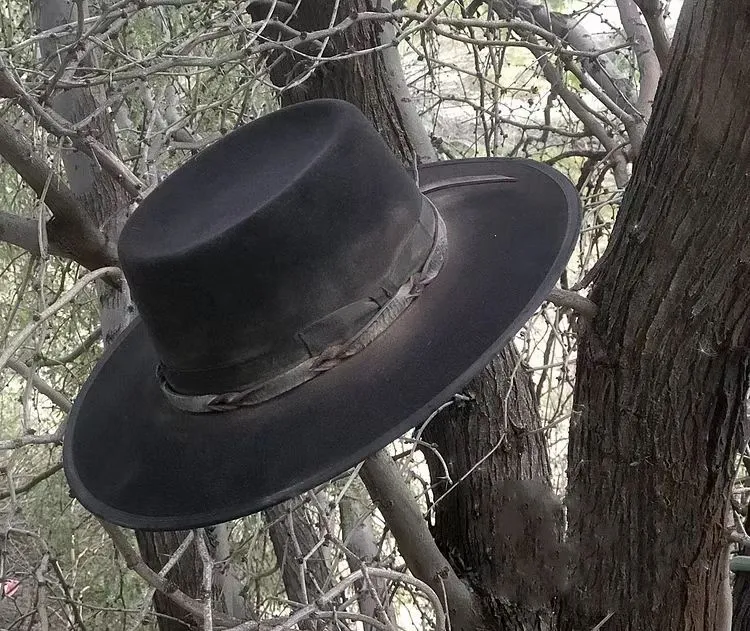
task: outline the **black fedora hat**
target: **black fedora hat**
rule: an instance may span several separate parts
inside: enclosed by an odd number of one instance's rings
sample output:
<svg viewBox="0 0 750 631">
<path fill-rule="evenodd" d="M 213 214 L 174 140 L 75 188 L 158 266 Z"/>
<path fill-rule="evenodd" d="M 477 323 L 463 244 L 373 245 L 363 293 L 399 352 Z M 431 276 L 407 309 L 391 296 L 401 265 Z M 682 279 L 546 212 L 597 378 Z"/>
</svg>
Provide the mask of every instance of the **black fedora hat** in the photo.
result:
<svg viewBox="0 0 750 631">
<path fill-rule="evenodd" d="M 78 396 L 69 419 L 64 444 L 64 467 L 73 495 L 91 512 L 122 526 L 152 530 L 198 528 L 250 514 L 294 496 L 341 473 L 418 424 L 465 385 L 509 341 L 552 289 L 571 253 L 579 228 L 579 202 L 572 184 L 552 168 L 527 160 L 479 158 L 420 166 L 417 185 L 358 109 L 342 101 L 319 100 L 285 108 L 232 132 L 174 172 L 147 197 L 126 224 L 118 244 L 121 263 L 140 315 L 105 353 Z"/>
</svg>

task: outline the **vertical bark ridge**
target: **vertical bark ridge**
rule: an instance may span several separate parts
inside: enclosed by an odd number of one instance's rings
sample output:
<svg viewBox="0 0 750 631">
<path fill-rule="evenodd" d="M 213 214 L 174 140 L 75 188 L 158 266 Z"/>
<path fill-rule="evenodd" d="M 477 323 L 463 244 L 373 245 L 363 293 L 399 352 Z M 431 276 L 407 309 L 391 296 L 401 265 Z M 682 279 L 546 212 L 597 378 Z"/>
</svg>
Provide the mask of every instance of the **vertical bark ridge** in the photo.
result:
<svg viewBox="0 0 750 631">
<path fill-rule="evenodd" d="M 568 497 L 569 537 L 578 559 L 572 575 L 572 589 L 560 622 L 563 630 L 594 626 L 612 612 L 607 629 L 716 629 L 722 623 L 721 605 L 726 575 L 724 516 L 731 484 L 733 460 L 740 443 L 747 378 L 747 349 L 750 338 L 750 178 L 746 169 L 750 159 L 750 43 L 745 36 L 750 25 L 750 4 L 706 0 L 684 6 L 668 67 L 658 91 L 652 118 L 614 229 L 604 265 L 590 296 L 601 307 L 594 323 L 581 334 L 574 405 L 582 412 L 571 430 Z"/>
</svg>

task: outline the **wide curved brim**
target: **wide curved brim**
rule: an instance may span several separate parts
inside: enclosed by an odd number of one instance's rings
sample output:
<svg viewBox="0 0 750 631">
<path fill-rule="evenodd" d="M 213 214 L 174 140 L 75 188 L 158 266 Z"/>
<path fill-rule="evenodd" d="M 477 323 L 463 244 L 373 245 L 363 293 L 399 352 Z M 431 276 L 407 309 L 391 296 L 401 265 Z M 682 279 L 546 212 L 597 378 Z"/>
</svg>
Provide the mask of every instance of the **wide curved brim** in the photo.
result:
<svg viewBox="0 0 750 631">
<path fill-rule="evenodd" d="M 105 353 L 79 395 L 70 415 L 64 442 L 64 469 L 74 496 L 91 512 L 118 525 L 147 530 L 174 530 L 201 527 L 248 515 L 293 497 L 340 474 L 417 425 L 470 381 L 525 323 L 553 288 L 572 252 L 581 220 L 577 193 L 568 180 L 549 166 L 526 160 L 491 158 L 436 163 L 419 168 L 420 183 L 447 223 L 448 257 L 439 275 L 397 321 L 360 353 L 312 380 L 266 403 L 225 413 L 191 414 L 172 408 L 163 397 L 156 375 L 157 356 L 143 324 L 137 319 Z M 512 180 L 440 188 L 442 181 L 502 174 Z"/>
</svg>

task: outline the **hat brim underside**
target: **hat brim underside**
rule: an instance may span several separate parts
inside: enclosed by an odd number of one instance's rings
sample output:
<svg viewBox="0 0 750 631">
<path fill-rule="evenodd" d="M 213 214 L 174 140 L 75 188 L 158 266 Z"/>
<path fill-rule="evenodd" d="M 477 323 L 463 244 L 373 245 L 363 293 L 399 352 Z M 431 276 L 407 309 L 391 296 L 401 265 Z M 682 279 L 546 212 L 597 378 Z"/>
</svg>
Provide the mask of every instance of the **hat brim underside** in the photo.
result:
<svg viewBox="0 0 750 631">
<path fill-rule="evenodd" d="M 74 495 L 89 511 L 117 525 L 148 530 L 175 530 L 207 526 L 250 514 L 295 496 L 343 472 L 425 420 L 438 407 L 466 385 L 517 332 L 554 287 L 572 251 L 580 223 L 579 200 L 570 182 L 552 168 L 532 161 L 492 158 L 437 163 L 420 167 L 420 186 L 464 176 L 503 174 L 516 180 L 445 188 L 429 194 L 447 224 L 449 246 L 447 260 L 438 277 L 392 326 L 360 353 L 331 370 L 267 403 L 222 414 L 190 414 L 170 407 L 161 392 L 155 373 L 157 357 L 142 322 L 135 321 L 103 356 L 78 397 L 69 418 L 64 445 L 65 472 Z"/>
</svg>

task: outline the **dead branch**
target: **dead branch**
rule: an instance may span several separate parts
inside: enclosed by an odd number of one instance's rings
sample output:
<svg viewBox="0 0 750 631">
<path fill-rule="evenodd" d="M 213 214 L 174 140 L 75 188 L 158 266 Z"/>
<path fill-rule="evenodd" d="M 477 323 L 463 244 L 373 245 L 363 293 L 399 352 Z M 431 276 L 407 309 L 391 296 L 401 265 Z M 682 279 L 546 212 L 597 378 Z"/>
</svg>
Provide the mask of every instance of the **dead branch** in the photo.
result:
<svg viewBox="0 0 750 631">
<path fill-rule="evenodd" d="M 116 264 L 117 258 L 114 247 L 106 243 L 105 238 L 90 218 L 80 207 L 71 191 L 50 169 L 42 156 L 38 154 L 29 140 L 9 122 L 0 119 L 0 153 L 31 188 L 40 196 L 44 193 L 44 202 L 53 214 L 53 219 L 49 222 L 47 230 L 54 252 L 61 252 L 92 270 Z M 36 227 L 32 239 L 28 225 L 24 223 L 22 218 L 4 213 L 0 217 L 0 237 L 10 236 L 14 238 L 13 243 L 33 252 L 39 250 L 38 243 L 34 246 Z"/>
<path fill-rule="evenodd" d="M 204 620 L 204 603 L 191 598 L 181 591 L 172 583 L 149 568 L 143 559 L 132 547 L 121 529 L 102 520 L 98 520 L 102 527 L 109 535 L 115 547 L 125 560 L 128 568 L 134 571 L 151 586 L 163 593 L 172 601 L 200 620 Z M 213 616 L 214 621 L 225 627 L 236 627 L 241 621 L 214 611 Z M 254 627 L 248 627 L 248 631 L 253 631 L 258 628 L 256 622 Z"/>
<path fill-rule="evenodd" d="M 481 627 L 479 619 L 479 607 L 469 589 L 458 577 L 447 560 L 439 550 L 411 491 L 393 460 L 385 451 L 380 451 L 366 460 L 361 469 L 361 476 L 372 498 L 392 532 L 400 551 L 413 575 L 423 581 L 439 594 L 445 593 L 451 621 L 451 628 L 457 631 L 472 631 Z"/>
<path fill-rule="evenodd" d="M 58 391 L 36 374 L 34 373 L 31 380 L 33 387 L 46 397 L 59 408 L 66 413 L 70 412 L 72 405 L 71 401 L 62 393 Z M 30 367 L 21 361 L 11 357 L 7 362 L 8 367 L 21 376 L 28 380 Z"/>
<path fill-rule="evenodd" d="M 644 16 L 653 40 L 655 52 L 662 69 L 666 69 L 669 58 L 669 53 L 671 45 L 671 40 L 668 33 L 660 0 L 634 0 Z"/>
</svg>

